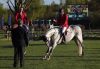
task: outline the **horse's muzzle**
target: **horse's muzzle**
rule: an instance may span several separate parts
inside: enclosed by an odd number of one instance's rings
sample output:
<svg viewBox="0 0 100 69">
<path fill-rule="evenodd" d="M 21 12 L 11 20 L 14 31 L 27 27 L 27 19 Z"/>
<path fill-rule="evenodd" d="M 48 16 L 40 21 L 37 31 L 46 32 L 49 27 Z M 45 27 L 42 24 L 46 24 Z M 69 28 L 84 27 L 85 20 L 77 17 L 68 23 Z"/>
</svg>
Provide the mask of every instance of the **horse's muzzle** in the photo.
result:
<svg viewBox="0 0 100 69">
<path fill-rule="evenodd" d="M 43 35 L 42 37 L 41 35 L 41 40 L 44 40 L 42 41 L 47 42 L 47 39 L 45 35 Z"/>
</svg>

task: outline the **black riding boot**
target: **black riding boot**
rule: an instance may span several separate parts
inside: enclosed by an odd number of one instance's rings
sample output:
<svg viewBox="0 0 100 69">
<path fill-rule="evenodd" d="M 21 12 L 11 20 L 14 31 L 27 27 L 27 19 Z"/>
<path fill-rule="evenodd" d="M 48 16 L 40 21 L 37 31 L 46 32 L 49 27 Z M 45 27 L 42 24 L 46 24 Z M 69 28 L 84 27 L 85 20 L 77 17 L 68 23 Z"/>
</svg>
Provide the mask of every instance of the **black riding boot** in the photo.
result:
<svg viewBox="0 0 100 69">
<path fill-rule="evenodd" d="M 65 41 L 65 35 L 66 34 L 62 33 L 62 40 Z"/>
<path fill-rule="evenodd" d="M 64 43 L 65 39 L 65 37 L 64 33 L 61 33 L 61 35 L 60 39 L 62 39 L 61 43 Z"/>
</svg>

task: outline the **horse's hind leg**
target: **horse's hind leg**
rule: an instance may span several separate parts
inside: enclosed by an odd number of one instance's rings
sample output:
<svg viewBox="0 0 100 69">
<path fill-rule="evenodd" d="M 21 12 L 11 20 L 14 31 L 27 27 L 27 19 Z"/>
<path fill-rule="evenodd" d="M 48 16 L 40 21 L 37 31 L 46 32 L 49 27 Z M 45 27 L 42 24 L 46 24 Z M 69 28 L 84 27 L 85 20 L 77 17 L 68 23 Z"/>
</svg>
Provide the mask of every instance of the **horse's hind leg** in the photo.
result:
<svg viewBox="0 0 100 69">
<path fill-rule="evenodd" d="M 82 42 L 77 38 L 75 38 L 75 42 L 78 47 L 79 56 L 83 56 L 84 52 L 83 54 L 83 49 Z"/>
</svg>

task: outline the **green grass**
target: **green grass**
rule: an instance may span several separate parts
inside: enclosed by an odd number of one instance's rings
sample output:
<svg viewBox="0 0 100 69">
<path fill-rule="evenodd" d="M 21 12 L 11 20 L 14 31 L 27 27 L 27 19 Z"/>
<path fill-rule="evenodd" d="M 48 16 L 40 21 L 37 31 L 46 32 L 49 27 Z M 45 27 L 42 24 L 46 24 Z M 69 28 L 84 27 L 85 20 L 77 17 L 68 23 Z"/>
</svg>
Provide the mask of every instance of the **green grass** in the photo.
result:
<svg viewBox="0 0 100 69">
<path fill-rule="evenodd" d="M 51 58 L 52 59 L 48 61 L 46 60 L 42 60 L 42 55 L 43 57 L 45 53 L 47 48 L 44 43 L 45 42 L 39 41 L 34 41 L 32 42 L 31 40 L 29 47 L 27 49 L 27 53 L 25 57 L 25 65 L 23 69 L 100 69 L 100 40 L 84 40 L 84 44 L 85 46 L 84 50 L 85 54 L 84 57 L 78 57 L 77 47 L 73 41 L 67 44 L 68 45 L 63 44 L 65 45 L 58 45 L 55 49 L 53 54 Z M 10 40 L 0 40 L 0 69 L 15 69 L 12 67 L 13 61 L 13 48 Z M 21 69 L 20 67 L 19 69 Z"/>
</svg>

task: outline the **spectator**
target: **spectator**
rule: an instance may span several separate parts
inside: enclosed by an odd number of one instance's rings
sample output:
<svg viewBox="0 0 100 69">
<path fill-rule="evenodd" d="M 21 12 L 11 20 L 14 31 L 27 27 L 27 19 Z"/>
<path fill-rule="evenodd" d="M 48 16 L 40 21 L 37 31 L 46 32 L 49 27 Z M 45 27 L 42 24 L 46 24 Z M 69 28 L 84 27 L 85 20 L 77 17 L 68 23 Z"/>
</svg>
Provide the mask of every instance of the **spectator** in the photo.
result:
<svg viewBox="0 0 100 69">
<path fill-rule="evenodd" d="M 28 46 L 28 39 L 26 31 L 23 29 L 24 28 L 20 26 L 22 25 L 18 26 L 18 24 L 14 24 L 13 28 L 11 32 L 12 36 L 12 42 L 14 49 L 14 62 L 13 66 L 16 67 L 17 67 L 19 62 L 20 62 L 20 67 L 23 67 L 24 63 L 24 55 L 25 47 Z"/>
</svg>

